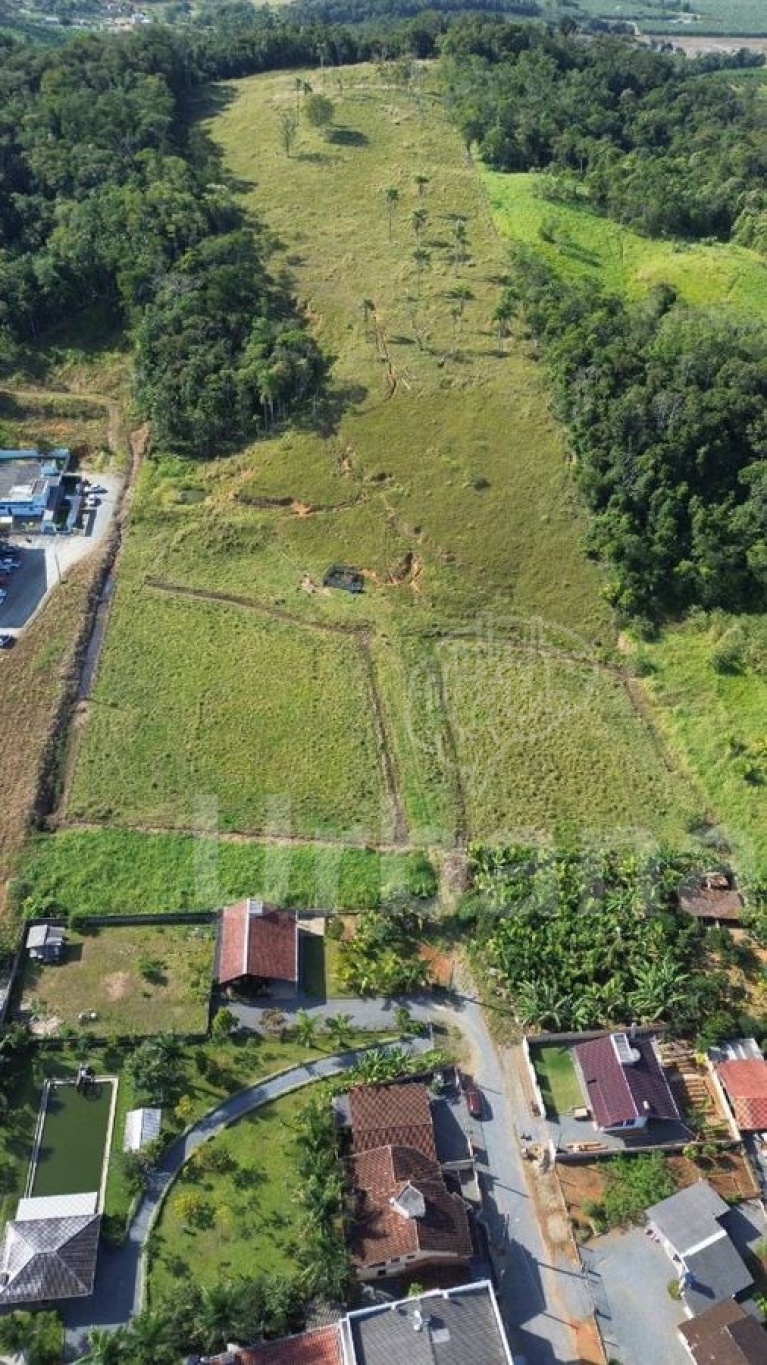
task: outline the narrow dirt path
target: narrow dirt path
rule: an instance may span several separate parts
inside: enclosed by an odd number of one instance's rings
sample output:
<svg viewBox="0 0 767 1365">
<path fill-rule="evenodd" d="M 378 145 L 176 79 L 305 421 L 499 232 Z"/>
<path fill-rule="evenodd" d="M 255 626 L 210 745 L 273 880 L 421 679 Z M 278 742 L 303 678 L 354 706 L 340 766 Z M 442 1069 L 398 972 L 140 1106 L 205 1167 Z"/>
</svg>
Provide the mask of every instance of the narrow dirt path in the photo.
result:
<svg viewBox="0 0 767 1365">
<path fill-rule="evenodd" d="M 225 843 L 264 845 L 278 847 L 304 847 L 351 848 L 386 853 L 403 853 L 423 851 L 424 845 L 411 842 L 382 841 L 374 843 L 368 838 L 351 835 L 297 835 L 250 831 L 217 831 L 216 838 Z M 46 820 L 46 827 L 51 830 L 82 832 L 99 832 L 108 830 L 157 835 L 173 834 L 191 837 L 200 837 L 200 830 L 196 827 L 139 822 L 131 823 L 110 820 L 100 821 L 71 819 L 54 812 Z"/>
<path fill-rule="evenodd" d="M 358 644 L 362 666 L 368 689 L 371 719 L 373 726 L 382 780 L 389 804 L 395 843 L 400 848 L 408 842 L 408 828 L 406 814 L 399 783 L 396 760 L 387 727 L 384 704 L 379 690 L 369 634 L 359 637 Z"/>
</svg>

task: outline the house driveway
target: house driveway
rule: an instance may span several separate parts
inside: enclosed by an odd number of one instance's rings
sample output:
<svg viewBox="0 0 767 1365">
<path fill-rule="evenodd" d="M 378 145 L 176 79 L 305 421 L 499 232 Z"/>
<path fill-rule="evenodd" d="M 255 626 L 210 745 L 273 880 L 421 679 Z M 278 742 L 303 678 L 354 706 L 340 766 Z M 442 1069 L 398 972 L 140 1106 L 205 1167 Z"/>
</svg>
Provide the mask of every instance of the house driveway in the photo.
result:
<svg viewBox="0 0 767 1365">
<path fill-rule="evenodd" d="M 689 1365 L 689 1357 L 677 1333 L 678 1324 L 687 1320 L 683 1305 L 669 1296 L 667 1289 L 669 1281 L 677 1279 L 675 1268 L 663 1248 L 640 1227 L 626 1231 L 615 1231 L 590 1241 L 581 1247 L 581 1256 L 592 1292 L 600 1327 L 609 1355 L 613 1355 L 624 1365 L 647 1365 L 649 1361 L 664 1365 Z"/>
</svg>

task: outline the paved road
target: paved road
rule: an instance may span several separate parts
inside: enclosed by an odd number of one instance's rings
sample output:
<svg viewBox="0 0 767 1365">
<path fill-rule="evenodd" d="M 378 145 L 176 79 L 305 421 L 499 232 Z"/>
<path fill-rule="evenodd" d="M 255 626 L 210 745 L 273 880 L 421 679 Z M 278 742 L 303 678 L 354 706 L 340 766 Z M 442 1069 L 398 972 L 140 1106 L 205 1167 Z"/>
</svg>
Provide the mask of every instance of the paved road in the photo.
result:
<svg viewBox="0 0 767 1365">
<path fill-rule="evenodd" d="M 364 1050 L 353 1050 L 338 1054 L 313 1058 L 304 1064 L 238 1092 L 213 1109 L 167 1149 L 160 1166 L 144 1194 L 131 1224 L 126 1244 L 118 1248 L 103 1247 L 100 1253 L 93 1297 L 82 1301 L 74 1300 L 64 1306 L 63 1315 L 67 1331 L 67 1356 L 74 1360 L 85 1348 L 90 1327 L 115 1328 L 140 1310 L 143 1294 L 143 1276 L 142 1249 L 169 1186 L 183 1165 L 200 1145 L 235 1120 L 271 1101 L 310 1082 L 334 1075 L 354 1065 L 364 1054 Z M 417 1050 L 428 1046 L 427 1041 L 413 1040 L 411 1047 Z"/>
</svg>

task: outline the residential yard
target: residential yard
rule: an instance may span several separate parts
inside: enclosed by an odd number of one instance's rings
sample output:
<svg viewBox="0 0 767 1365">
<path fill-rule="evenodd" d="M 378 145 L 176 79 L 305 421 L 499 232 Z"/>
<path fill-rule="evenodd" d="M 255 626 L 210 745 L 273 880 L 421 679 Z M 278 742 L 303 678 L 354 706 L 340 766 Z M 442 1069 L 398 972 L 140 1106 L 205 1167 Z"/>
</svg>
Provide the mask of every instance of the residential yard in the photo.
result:
<svg viewBox="0 0 767 1365">
<path fill-rule="evenodd" d="M 756 1193 L 753 1177 L 745 1157 L 739 1151 L 726 1151 L 715 1157 L 695 1161 L 681 1154 L 667 1156 L 664 1163 L 679 1189 L 694 1183 L 700 1178 L 707 1179 L 725 1201 L 751 1199 Z M 586 1240 L 590 1234 L 589 1214 L 585 1211 L 589 1205 L 602 1204 L 605 1190 L 605 1173 L 611 1162 L 607 1160 L 575 1164 L 557 1163 L 556 1170 L 563 1196 L 578 1240 Z"/>
<path fill-rule="evenodd" d="M 299 1235 L 301 1211 L 296 1202 L 298 1179 L 294 1163 L 295 1120 L 307 1096 L 303 1090 L 267 1105 L 210 1140 L 189 1163 L 168 1195 L 154 1233 L 148 1287 L 150 1305 L 167 1292 L 178 1293 L 179 1280 L 188 1277 L 203 1285 L 242 1275 L 296 1271 L 295 1248 Z"/>
<path fill-rule="evenodd" d="M 571 1109 L 584 1105 L 583 1095 L 573 1065 L 569 1048 L 565 1046 L 543 1045 L 538 1047 L 531 1047 L 530 1053 L 545 1105 L 547 1115 L 568 1113 Z"/>
<path fill-rule="evenodd" d="M 540 192 L 547 179 L 534 173 L 505 174 L 482 168 L 481 174 L 498 227 L 511 240 L 529 243 L 564 275 L 591 280 L 608 291 L 640 296 L 661 282 L 672 285 L 686 302 L 698 306 L 724 307 L 751 317 L 760 313 L 767 316 L 767 276 L 759 253 L 733 243 L 703 243 L 647 238 L 595 212 L 585 203 L 560 202 L 544 198 Z"/>
<path fill-rule="evenodd" d="M 338 968 L 339 942 L 326 936 L 307 932 L 302 935 L 303 990 L 308 996 L 318 999 L 352 998 L 352 993 L 345 988 L 339 979 Z"/>
<path fill-rule="evenodd" d="M 379 905 L 381 898 L 406 888 L 413 856 L 338 845 L 263 844 L 255 841 L 229 840 L 203 828 L 200 834 L 146 833 L 122 829 L 68 830 L 34 837 L 29 843 L 13 886 L 16 900 L 24 915 L 138 913 L 210 908 L 256 894 L 280 905 L 303 907 L 332 906 L 351 911 Z"/>
<path fill-rule="evenodd" d="M 25 959 L 20 1016 L 32 1020 L 33 1031 L 50 1034 L 62 1028 L 85 1027 L 100 1035 L 139 1035 L 167 1031 L 182 1034 L 205 1033 L 207 1026 L 215 931 L 214 925 L 105 926 L 84 934 L 68 931 L 66 952 L 60 964 L 42 964 Z M 95 1019 L 82 1026 L 77 1019 L 81 1012 L 95 1012 Z"/>
</svg>

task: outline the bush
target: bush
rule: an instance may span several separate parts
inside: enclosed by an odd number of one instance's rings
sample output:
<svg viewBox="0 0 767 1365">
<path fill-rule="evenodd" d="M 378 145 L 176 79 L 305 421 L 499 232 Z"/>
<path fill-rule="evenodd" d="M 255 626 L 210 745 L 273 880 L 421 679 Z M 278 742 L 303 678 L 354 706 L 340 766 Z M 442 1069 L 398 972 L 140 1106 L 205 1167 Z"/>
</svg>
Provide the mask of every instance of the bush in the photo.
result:
<svg viewBox="0 0 767 1365">
<path fill-rule="evenodd" d="M 406 888 L 409 893 L 419 899 L 428 899 L 436 895 L 438 888 L 437 874 L 429 857 L 423 851 L 418 851 L 411 854 L 408 859 L 406 873 Z"/>
<path fill-rule="evenodd" d="M 681 1301 L 681 1290 L 678 1281 L 675 1279 L 670 1279 L 667 1284 L 667 1292 L 670 1298 L 676 1301 Z"/>
<path fill-rule="evenodd" d="M 341 916 L 332 916 L 327 918 L 325 929 L 325 938 L 335 941 L 339 941 L 343 939 L 345 932 L 345 927 Z"/>
<path fill-rule="evenodd" d="M 606 1174 L 604 1210 L 608 1225 L 614 1227 L 639 1222 L 648 1207 L 671 1195 L 676 1190 L 676 1179 L 659 1152 L 648 1155 L 626 1156 L 617 1158 L 609 1164 Z"/>
</svg>

